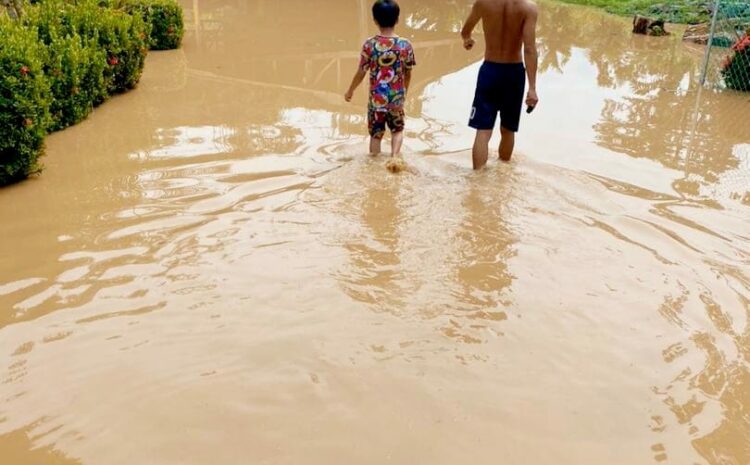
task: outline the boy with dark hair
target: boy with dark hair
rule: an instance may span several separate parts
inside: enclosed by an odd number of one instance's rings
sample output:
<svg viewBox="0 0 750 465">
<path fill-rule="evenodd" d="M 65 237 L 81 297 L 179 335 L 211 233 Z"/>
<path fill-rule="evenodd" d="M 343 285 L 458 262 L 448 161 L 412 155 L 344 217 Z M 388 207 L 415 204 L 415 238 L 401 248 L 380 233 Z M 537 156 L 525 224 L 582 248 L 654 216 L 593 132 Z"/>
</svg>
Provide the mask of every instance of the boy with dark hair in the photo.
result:
<svg viewBox="0 0 750 465">
<path fill-rule="evenodd" d="M 370 145 L 370 153 L 375 156 L 381 152 L 381 143 L 386 131 L 386 127 L 390 129 L 392 134 L 392 156 L 399 155 L 403 141 L 403 133 L 405 125 L 404 103 L 407 91 L 410 84 L 412 68 L 416 65 L 413 47 L 408 40 L 398 37 L 394 31 L 400 17 L 400 8 L 396 0 L 377 0 L 372 8 L 373 17 L 380 30 L 380 34 L 367 40 L 363 45 L 359 67 L 345 96 L 347 102 L 351 101 L 354 92 L 369 73 L 370 85 L 368 111 L 368 127 L 371 138 Z"/>
</svg>

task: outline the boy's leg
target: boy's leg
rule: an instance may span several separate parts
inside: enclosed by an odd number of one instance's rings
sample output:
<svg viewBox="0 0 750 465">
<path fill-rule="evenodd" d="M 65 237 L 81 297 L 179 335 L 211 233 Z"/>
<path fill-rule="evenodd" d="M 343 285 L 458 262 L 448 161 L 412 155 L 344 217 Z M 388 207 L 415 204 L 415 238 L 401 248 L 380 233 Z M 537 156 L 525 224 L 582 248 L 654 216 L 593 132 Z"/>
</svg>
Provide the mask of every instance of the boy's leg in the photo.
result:
<svg viewBox="0 0 750 465">
<path fill-rule="evenodd" d="M 473 166 L 474 170 L 478 170 L 484 167 L 488 160 L 489 144 L 492 134 L 492 129 L 488 130 L 477 130 L 475 141 L 473 148 Z"/>
<path fill-rule="evenodd" d="M 515 133 L 501 126 L 501 141 L 499 151 L 499 159 L 508 163 L 511 159 L 514 148 L 515 138 Z"/>
<path fill-rule="evenodd" d="M 403 130 L 398 132 L 392 133 L 391 148 L 391 157 L 399 156 L 402 147 L 403 141 Z"/>
<path fill-rule="evenodd" d="M 378 112 L 371 108 L 368 111 L 368 125 L 369 133 L 371 137 L 370 142 L 370 154 L 374 156 L 381 154 L 381 145 L 386 129 L 386 114 L 383 112 Z"/>
<path fill-rule="evenodd" d="M 391 156 L 394 157 L 400 155 L 404 136 L 403 132 L 405 129 L 405 114 L 403 108 L 396 108 L 389 110 L 388 115 L 387 122 L 392 134 L 391 147 Z"/>
<path fill-rule="evenodd" d="M 379 155 L 380 154 L 382 150 L 381 149 L 382 137 L 378 138 L 374 137 L 371 137 L 370 142 L 370 155 L 375 156 Z"/>
</svg>

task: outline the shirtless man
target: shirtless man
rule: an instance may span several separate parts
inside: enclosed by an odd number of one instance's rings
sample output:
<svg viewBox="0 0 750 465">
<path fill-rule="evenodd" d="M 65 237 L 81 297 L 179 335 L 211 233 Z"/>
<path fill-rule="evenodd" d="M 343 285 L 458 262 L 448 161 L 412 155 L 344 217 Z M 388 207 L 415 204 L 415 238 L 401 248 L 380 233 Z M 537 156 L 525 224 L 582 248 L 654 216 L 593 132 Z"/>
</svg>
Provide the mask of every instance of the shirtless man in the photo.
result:
<svg viewBox="0 0 750 465">
<path fill-rule="evenodd" d="M 476 0 L 461 33 L 466 50 L 471 50 L 475 44 L 471 33 L 482 20 L 486 45 L 485 61 L 481 68 L 469 125 L 477 131 L 473 152 L 473 165 L 475 170 L 483 168 L 488 161 L 488 146 L 499 112 L 501 120 L 501 142 L 498 155 L 502 161 L 510 161 L 513 152 L 516 132 L 518 132 L 527 73 L 529 82 L 529 90 L 525 100 L 530 112 L 538 103 L 536 85 L 538 58 L 536 43 L 537 6 L 529 0 Z"/>
</svg>

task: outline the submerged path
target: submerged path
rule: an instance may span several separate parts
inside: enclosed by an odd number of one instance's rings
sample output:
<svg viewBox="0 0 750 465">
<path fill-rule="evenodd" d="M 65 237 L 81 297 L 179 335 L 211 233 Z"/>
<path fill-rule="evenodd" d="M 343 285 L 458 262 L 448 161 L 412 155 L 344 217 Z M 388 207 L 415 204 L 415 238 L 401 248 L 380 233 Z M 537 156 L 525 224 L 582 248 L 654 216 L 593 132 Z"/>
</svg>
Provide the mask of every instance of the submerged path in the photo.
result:
<svg viewBox="0 0 750 465">
<path fill-rule="evenodd" d="M 750 126 L 736 123 L 750 113 L 750 101 L 742 95 L 698 91 L 696 71 L 702 55 L 674 38 L 631 37 L 625 20 L 590 10 L 544 2 L 540 38 L 542 56 L 539 112 L 523 119 L 519 156 L 510 164 L 493 164 L 484 172 L 471 174 L 467 118 L 480 58 L 453 45 L 464 7 L 448 2 L 403 0 L 402 34 L 416 42 L 419 64 L 408 104 L 407 159 L 415 173 L 390 176 L 382 160 L 365 157 L 364 93 L 350 106 L 341 97 L 370 24 L 365 1 L 184 1 L 191 28 L 182 51 L 151 54 L 140 88 L 100 108 L 85 123 L 50 137 L 44 175 L 0 192 L 0 463 L 114 465 L 127 464 L 488 464 L 621 465 L 656 463 L 724 465 L 750 463 L 750 326 Z"/>
</svg>

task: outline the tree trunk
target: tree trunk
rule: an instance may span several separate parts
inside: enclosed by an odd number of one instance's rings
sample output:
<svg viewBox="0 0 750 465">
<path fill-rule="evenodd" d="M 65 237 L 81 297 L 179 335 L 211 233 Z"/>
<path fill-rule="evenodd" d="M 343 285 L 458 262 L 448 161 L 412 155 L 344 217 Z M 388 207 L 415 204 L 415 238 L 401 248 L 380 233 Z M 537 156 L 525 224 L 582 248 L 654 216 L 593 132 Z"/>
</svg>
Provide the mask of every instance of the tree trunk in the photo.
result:
<svg viewBox="0 0 750 465">
<path fill-rule="evenodd" d="M 633 33 L 654 36 L 662 36 L 670 34 L 665 30 L 665 22 L 661 20 L 655 20 L 651 18 L 635 15 L 633 22 Z"/>
</svg>

